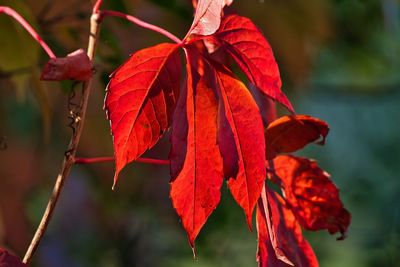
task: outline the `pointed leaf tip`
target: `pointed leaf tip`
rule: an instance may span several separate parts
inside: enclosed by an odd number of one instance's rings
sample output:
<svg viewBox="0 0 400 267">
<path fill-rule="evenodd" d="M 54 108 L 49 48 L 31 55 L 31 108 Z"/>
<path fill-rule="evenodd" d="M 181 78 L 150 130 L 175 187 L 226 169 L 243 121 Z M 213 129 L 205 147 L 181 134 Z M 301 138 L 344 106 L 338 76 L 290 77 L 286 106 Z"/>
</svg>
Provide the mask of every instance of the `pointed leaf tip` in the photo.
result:
<svg viewBox="0 0 400 267">
<path fill-rule="evenodd" d="M 191 245 L 193 257 L 194 260 L 197 260 L 197 257 L 195 248 L 194 243 L 189 244 Z"/>
<path fill-rule="evenodd" d="M 114 191 L 116 191 L 117 182 L 118 176 L 117 178 L 118 174 L 115 174 L 115 176 L 113 180 L 112 189 L 111 187 L 112 191 L 116 192 Z"/>
<path fill-rule="evenodd" d="M 219 204 L 221 194 L 220 190 L 223 182 L 223 168 L 221 155 L 218 148 L 217 135 L 217 101 L 214 92 L 210 86 L 209 71 L 199 73 L 198 63 L 203 60 L 192 50 L 187 67 L 188 76 L 186 85 L 180 95 L 175 113 L 173 118 L 171 140 L 172 145 L 170 154 L 172 179 L 170 194 L 173 206 L 181 219 L 182 223 L 192 247 L 197 236 L 208 218 Z"/>
</svg>

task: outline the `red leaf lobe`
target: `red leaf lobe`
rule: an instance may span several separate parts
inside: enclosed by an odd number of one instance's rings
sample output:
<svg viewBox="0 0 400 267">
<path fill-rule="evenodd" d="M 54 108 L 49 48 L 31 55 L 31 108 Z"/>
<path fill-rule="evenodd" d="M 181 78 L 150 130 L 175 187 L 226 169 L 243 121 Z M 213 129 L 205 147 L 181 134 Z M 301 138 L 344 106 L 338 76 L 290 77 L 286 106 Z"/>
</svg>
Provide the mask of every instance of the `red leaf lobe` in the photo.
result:
<svg viewBox="0 0 400 267">
<path fill-rule="evenodd" d="M 339 191 L 329 178 L 329 175 L 317 166 L 315 162 L 305 158 L 290 156 L 279 156 L 273 160 L 273 169 L 281 183 L 285 193 L 286 200 L 302 227 L 309 230 L 318 230 L 327 229 L 331 235 L 340 231 L 341 235 L 338 239 L 343 239 L 351 220 L 351 214 L 344 208 L 339 196 Z"/>
<path fill-rule="evenodd" d="M 259 197 L 266 177 L 264 152 L 265 150 L 265 141 L 263 135 L 263 123 L 257 106 L 250 93 L 246 87 L 230 73 L 226 70 L 216 67 L 216 73 L 220 91 L 219 138 L 219 144 L 224 160 L 224 172 L 228 179 L 228 186 L 236 202 L 244 209 L 249 227 L 251 230 L 252 212 Z"/>
<path fill-rule="evenodd" d="M 194 247 L 194 241 L 205 222 L 217 206 L 220 200 L 220 190 L 223 181 L 222 160 L 217 143 L 217 102 L 213 91 L 209 84 L 209 80 L 205 76 L 201 76 L 192 66 L 198 65 L 192 60 L 188 65 L 188 78 L 186 90 L 181 95 L 174 117 L 171 141 L 172 141 L 171 158 L 171 172 L 172 176 L 170 196 L 174 207 L 182 221 L 183 226 L 187 232 L 189 241 L 192 247 Z M 186 106 L 184 106 L 183 98 L 186 98 Z"/>
<path fill-rule="evenodd" d="M 111 124 L 116 162 L 116 171 L 114 179 L 114 185 L 119 173 L 126 164 L 135 160 L 142 155 L 145 151 L 153 146 L 167 129 L 170 123 L 170 117 L 175 106 L 175 99 L 180 82 L 180 61 L 177 49 L 178 45 L 165 43 L 141 50 L 133 54 L 127 62 L 126 62 L 111 75 L 111 79 L 107 89 L 107 93 L 105 101 L 105 107 Z"/>
<path fill-rule="evenodd" d="M 290 102 L 281 90 L 282 83 L 280 77 L 280 73 L 271 48 L 269 44 L 258 28 L 256 27 L 250 19 L 236 15 L 230 15 L 223 18 L 221 25 L 217 32 L 209 38 L 213 38 L 223 46 L 234 59 L 253 84 L 263 93 L 274 100 L 282 104 L 293 113 L 293 108 Z"/>
</svg>

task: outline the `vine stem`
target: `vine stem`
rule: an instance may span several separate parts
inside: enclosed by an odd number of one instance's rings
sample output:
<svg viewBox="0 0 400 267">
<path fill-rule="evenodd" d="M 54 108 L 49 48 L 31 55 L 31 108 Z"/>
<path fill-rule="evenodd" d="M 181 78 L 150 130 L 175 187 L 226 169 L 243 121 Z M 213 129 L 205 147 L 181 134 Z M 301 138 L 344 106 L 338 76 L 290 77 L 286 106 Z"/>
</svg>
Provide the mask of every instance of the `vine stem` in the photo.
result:
<svg viewBox="0 0 400 267">
<path fill-rule="evenodd" d="M 114 157 L 106 157 L 86 158 L 80 158 L 76 157 L 74 163 L 77 164 L 88 164 L 97 163 L 114 161 L 115 160 Z M 169 165 L 171 161 L 167 160 L 158 159 L 146 158 L 139 158 L 134 161 L 135 162 L 146 163 L 150 164 L 165 165 Z"/>
<path fill-rule="evenodd" d="M 178 44 L 182 44 L 182 40 L 181 40 L 177 37 L 168 31 L 162 28 L 149 23 L 143 21 L 133 16 L 122 13 L 117 11 L 107 10 L 102 10 L 101 12 L 101 16 L 103 17 L 110 16 L 123 18 L 139 26 L 159 33 L 165 36 L 171 40 Z"/>
<path fill-rule="evenodd" d="M 113 157 L 103 157 L 85 158 L 81 158 L 75 157 L 74 163 L 77 164 L 88 164 L 97 163 L 110 162 L 115 160 L 115 158 Z M 147 158 L 139 158 L 134 161 L 135 162 L 163 165 L 168 165 L 170 164 L 170 160 L 157 159 Z M 266 160 L 265 163 L 266 169 L 268 173 L 275 173 L 275 169 L 270 169 L 270 166 L 273 165 L 270 160 Z"/>
<path fill-rule="evenodd" d="M 100 8 L 103 2 L 103 0 L 97 0 L 93 7 L 92 12 L 92 14 L 98 14 L 100 12 Z"/>
<path fill-rule="evenodd" d="M 14 10 L 12 8 L 5 6 L 0 6 L 0 14 L 3 13 L 13 18 L 31 35 L 41 46 L 51 59 L 52 58 L 56 58 L 55 54 L 54 53 L 46 43 L 40 36 L 25 19 Z"/>
<path fill-rule="evenodd" d="M 72 136 L 59 173 L 56 180 L 52 193 L 40 223 L 32 240 L 24 257 L 23 262 L 28 263 L 30 262 L 46 230 L 63 187 L 65 180 L 68 176 L 75 161 L 74 159 L 83 129 L 87 107 L 93 79 L 91 78 L 86 82 L 82 86 L 83 91 L 80 103 L 80 119 Z M 100 16 L 98 10 L 100 7 L 101 1 L 97 1 L 95 5 L 97 9 L 92 15 L 90 21 L 90 32 L 87 53 L 89 58 L 93 60 L 95 53 L 99 31 Z"/>
</svg>

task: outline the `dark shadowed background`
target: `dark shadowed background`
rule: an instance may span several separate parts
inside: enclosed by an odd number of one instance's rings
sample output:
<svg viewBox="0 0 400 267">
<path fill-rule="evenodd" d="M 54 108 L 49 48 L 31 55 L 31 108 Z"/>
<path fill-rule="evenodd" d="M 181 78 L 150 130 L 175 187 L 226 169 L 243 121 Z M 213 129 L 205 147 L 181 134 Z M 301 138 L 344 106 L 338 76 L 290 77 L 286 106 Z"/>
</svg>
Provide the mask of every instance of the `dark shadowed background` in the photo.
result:
<svg viewBox="0 0 400 267">
<path fill-rule="evenodd" d="M 325 147 L 311 146 L 299 154 L 318 159 L 320 165 L 329 172 L 341 191 L 342 200 L 354 217 L 346 241 L 337 241 L 326 232 L 305 233 L 317 253 L 321 267 L 353 267 L 398 266 L 400 259 L 400 141 L 400 0 L 236 0 L 230 10 L 249 17 L 262 29 L 273 48 L 282 73 L 284 88 L 299 114 L 309 114 L 328 121 L 331 131 Z M 221 204 L 207 222 L 196 243 L 198 259 L 194 260 L 184 232 L 169 201 L 169 167 L 132 163 L 122 171 L 116 192 L 112 192 L 113 162 L 74 167 L 52 221 L 34 260 L 33 266 L 50 267 L 84 267 L 169 266 L 174 267 L 255 266 L 256 234 L 248 231 L 242 211 L 234 202 L 224 185 Z M 74 90 L 78 92 L 80 87 L 71 82 L 53 83 L 39 81 L 40 70 L 48 58 L 22 28 L 4 15 L 0 16 L 0 244 L 22 257 L 38 224 L 55 180 L 71 131 L 68 127 L 68 100 Z M 134 51 L 168 40 L 161 36 L 116 18 L 107 18 L 102 26 L 101 39 L 95 63 L 97 72 L 85 128 L 78 154 L 86 157 L 109 156 L 113 153 L 109 125 L 102 107 L 108 75 Z M 0 5 L 12 6 L 34 25 L 59 56 L 86 46 L 91 0 L 0 0 Z M 193 13 L 190 0 L 105 0 L 105 7 L 128 13 L 167 29 L 178 36 L 183 37 L 191 23 Z M 148 155 L 167 159 L 169 145 L 167 136 Z"/>
</svg>

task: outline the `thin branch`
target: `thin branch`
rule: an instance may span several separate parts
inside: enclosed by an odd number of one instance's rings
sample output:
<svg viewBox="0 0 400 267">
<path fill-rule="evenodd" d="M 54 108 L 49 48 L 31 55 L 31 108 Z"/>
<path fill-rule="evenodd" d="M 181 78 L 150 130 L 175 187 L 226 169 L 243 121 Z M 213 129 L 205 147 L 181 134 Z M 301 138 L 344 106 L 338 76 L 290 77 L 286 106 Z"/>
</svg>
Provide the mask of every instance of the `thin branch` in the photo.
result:
<svg viewBox="0 0 400 267">
<path fill-rule="evenodd" d="M 29 263 L 38 246 L 40 241 L 44 234 L 51 218 L 63 187 L 65 180 L 69 173 L 74 163 L 74 159 L 83 129 L 90 92 L 92 84 L 92 78 L 91 78 L 82 85 L 83 93 L 80 103 L 80 115 L 81 117 L 77 124 L 76 129 L 72 136 L 59 173 L 52 193 L 40 223 L 24 257 L 23 262 L 25 263 Z M 87 52 L 89 58 L 93 61 L 99 32 L 99 14 L 96 13 L 91 15 L 89 42 Z"/>
<path fill-rule="evenodd" d="M 102 17 L 110 16 L 123 18 L 139 26 L 159 33 L 165 36 L 171 40 L 178 44 L 182 44 L 182 40 L 181 40 L 177 37 L 168 31 L 164 29 L 149 23 L 143 21 L 133 16 L 123 13 L 116 11 L 108 10 L 104 10 L 100 13 Z"/>
<path fill-rule="evenodd" d="M 106 157 L 86 158 L 77 158 L 76 156 L 75 160 L 75 164 L 87 164 L 98 163 L 114 161 L 115 160 L 114 157 Z M 158 159 L 146 158 L 139 158 L 134 161 L 135 162 L 146 163 L 150 164 L 165 165 L 169 165 L 171 161 L 167 160 Z"/>
<path fill-rule="evenodd" d="M 100 12 L 100 8 L 102 4 L 103 1 L 101 0 L 97 0 L 93 7 L 92 14 L 98 14 Z"/>
<path fill-rule="evenodd" d="M 24 29 L 28 31 L 28 32 L 41 46 L 44 50 L 49 56 L 51 58 L 56 58 L 55 54 L 54 53 L 50 48 L 44 41 L 40 36 L 24 18 L 17 13 L 16 11 L 9 7 L 5 6 L 0 6 L 0 14 L 3 13 L 15 19 Z"/>
</svg>

